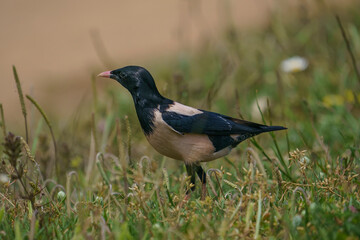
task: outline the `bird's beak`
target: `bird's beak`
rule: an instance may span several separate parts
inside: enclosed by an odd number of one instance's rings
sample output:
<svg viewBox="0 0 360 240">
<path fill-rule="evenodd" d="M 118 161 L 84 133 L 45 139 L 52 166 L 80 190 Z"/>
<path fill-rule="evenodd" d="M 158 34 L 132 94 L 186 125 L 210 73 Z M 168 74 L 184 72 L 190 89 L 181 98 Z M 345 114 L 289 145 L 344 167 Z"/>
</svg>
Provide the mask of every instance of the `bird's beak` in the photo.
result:
<svg viewBox="0 0 360 240">
<path fill-rule="evenodd" d="M 101 77 L 110 78 L 111 76 L 111 71 L 106 71 L 101 73 L 96 77 Z"/>
</svg>

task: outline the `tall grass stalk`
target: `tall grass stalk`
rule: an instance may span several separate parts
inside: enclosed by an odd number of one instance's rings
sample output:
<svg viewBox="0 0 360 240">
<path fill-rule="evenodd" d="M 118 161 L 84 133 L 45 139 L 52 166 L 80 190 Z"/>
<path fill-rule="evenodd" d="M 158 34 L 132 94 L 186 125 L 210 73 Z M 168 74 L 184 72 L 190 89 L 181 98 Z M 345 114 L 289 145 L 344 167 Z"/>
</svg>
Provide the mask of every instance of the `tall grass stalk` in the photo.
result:
<svg viewBox="0 0 360 240">
<path fill-rule="evenodd" d="M 0 102 L 0 108 L 1 122 L 1 126 L 3 131 L 3 135 L 5 138 L 6 134 L 6 127 L 4 114 L 3 107 L 3 106 Z"/>
<path fill-rule="evenodd" d="M 21 106 L 22 110 L 22 113 L 24 118 L 25 124 L 26 141 L 28 144 L 29 140 L 28 135 L 29 137 L 28 131 L 27 114 L 24 98 L 22 90 L 21 85 L 17 72 L 16 68 L 13 64 L 13 72 L 17 88 Z"/>
<path fill-rule="evenodd" d="M 218 175 L 222 175 L 222 172 L 218 169 L 209 169 L 207 172 L 207 173 L 209 176 L 210 177 L 213 172 L 213 176 L 214 175 L 219 187 L 221 193 L 224 199 L 225 199 L 225 195 L 222 188 L 220 181 L 218 177 Z"/>
<path fill-rule="evenodd" d="M 256 226 L 254 238 L 255 240 L 259 238 L 260 225 L 261 219 L 262 205 L 262 201 L 261 190 L 259 190 L 258 207 L 256 222 Z"/>
<path fill-rule="evenodd" d="M 103 160 L 103 155 L 102 153 L 98 153 L 96 156 L 96 165 L 100 173 L 100 174 L 107 185 L 110 185 L 110 181 L 107 176 L 101 164 L 101 160 Z"/>
<path fill-rule="evenodd" d="M 46 187 L 46 179 L 45 182 L 41 172 L 39 163 L 37 162 L 32 154 L 29 146 L 26 142 L 21 136 L 20 139 L 24 149 L 25 149 L 25 153 L 27 157 L 34 165 L 35 169 L 37 173 L 37 178 L 40 178 L 40 181 L 43 187 L 42 186 L 41 192 L 45 193 L 50 202 L 55 209 L 58 214 L 60 214 L 59 208 L 57 207 L 52 198 Z"/>
<path fill-rule="evenodd" d="M 263 148 L 259 145 L 257 141 L 253 138 L 254 139 L 251 139 L 252 144 L 259 150 L 261 151 L 261 152 L 269 162 L 273 162 L 273 160 L 268 156 Z M 292 176 L 288 174 L 287 170 L 282 170 L 284 169 L 280 168 L 279 169 L 281 172 L 283 174 L 290 180 L 293 182 L 295 182 L 295 180 L 291 177 Z"/>
<path fill-rule="evenodd" d="M 267 175 L 263 164 L 259 157 L 259 156 L 254 150 L 254 149 L 249 147 L 248 149 L 247 147 L 247 153 L 250 157 L 251 158 L 255 159 L 255 160 L 260 171 L 266 179 L 267 177 Z"/>
<path fill-rule="evenodd" d="M 351 58 L 352 64 L 356 75 L 359 82 L 360 84 L 360 75 L 359 70 L 358 68 L 356 59 L 352 50 L 351 47 L 350 43 L 344 29 L 340 18 L 339 15 L 336 15 L 335 17 L 339 27 L 341 31 L 341 33 L 347 48 L 347 50 Z M 357 101 L 357 97 L 358 96 L 354 95 L 355 99 L 355 101 Z"/>
<path fill-rule="evenodd" d="M 125 121 L 127 132 L 127 156 L 129 160 L 129 163 L 130 167 L 134 167 L 134 164 L 131 157 L 131 140 L 132 134 L 129 120 L 128 116 L 125 116 Z"/>
<path fill-rule="evenodd" d="M 285 171 L 288 173 L 287 170 L 288 168 L 283 158 L 277 143 L 275 136 L 273 132 L 269 132 L 276 148 L 275 154 L 276 153 Z M 258 102 L 258 98 L 256 96 L 256 101 L 257 107 L 261 115 L 263 123 L 266 125 L 267 124 L 263 113 L 260 107 Z M 269 105 L 268 98 L 267 100 L 268 110 L 270 106 Z M 269 116 L 270 114 L 270 109 L 269 111 Z M 271 122 L 270 120 L 270 124 L 271 126 Z"/>
<path fill-rule="evenodd" d="M 95 152 L 98 152 L 99 150 L 98 145 L 98 141 L 96 131 L 96 122 L 95 115 L 96 114 L 92 113 L 91 118 L 92 134 L 92 135 L 94 139 L 95 148 Z"/>
<path fill-rule="evenodd" d="M 291 181 L 295 181 L 292 178 L 290 173 L 289 173 L 287 164 L 285 162 L 280 150 L 274 133 L 273 132 L 269 132 L 272 139 L 274 143 L 276 150 L 275 152 L 283 168 L 283 170 L 281 170 Z M 266 123 L 263 112 L 262 111 L 259 105 L 257 97 L 256 96 L 256 101 L 257 107 L 261 115 L 263 123 L 266 124 Z M 256 144 L 257 148 L 262 149 L 257 143 L 255 139 L 253 142 L 256 142 Z M 270 158 L 268 157 L 267 157 L 270 161 L 271 162 Z M 267 102 L 268 106 L 269 108 L 269 104 Z M 261 151 L 264 153 L 264 150 Z"/>
<path fill-rule="evenodd" d="M 121 128 L 119 119 L 117 119 L 116 122 L 116 132 L 118 147 L 118 155 L 119 157 L 122 170 L 124 186 L 124 195 L 125 193 L 124 199 L 125 203 L 123 213 L 123 217 L 125 221 L 127 218 L 128 198 L 129 185 L 128 181 L 127 172 L 127 168 L 124 146 L 122 139 Z"/>
<path fill-rule="evenodd" d="M 93 74 L 91 78 L 92 88 L 93 100 L 93 104 L 94 112 L 97 113 L 98 107 L 98 98 L 97 94 L 96 81 L 96 76 L 94 75 Z"/>
<path fill-rule="evenodd" d="M 56 141 L 53 129 L 51 124 L 47 116 L 43 110 L 40 106 L 31 96 L 27 95 L 26 94 L 26 98 L 35 106 L 42 116 L 46 123 L 48 127 L 49 128 L 53 143 L 54 149 L 54 162 L 55 172 L 58 179 L 59 177 L 59 173 L 57 157 L 58 157 L 58 153 Z"/>
<path fill-rule="evenodd" d="M 43 121 L 41 118 L 38 122 L 35 132 L 35 134 L 33 136 L 31 149 L 31 153 L 34 154 L 36 153 L 37 148 L 39 140 L 39 136 L 43 125 Z"/>
<path fill-rule="evenodd" d="M 29 240 L 33 240 L 34 238 L 36 227 L 36 221 L 37 223 L 36 218 L 37 210 L 35 210 L 31 216 L 30 226 L 30 230 L 28 235 L 29 239 Z"/>
<path fill-rule="evenodd" d="M 113 194 L 112 189 L 112 185 L 102 166 L 101 162 L 104 162 L 104 158 L 103 154 L 99 152 L 96 156 L 96 165 L 99 171 L 102 178 L 106 184 L 109 188 L 109 206 L 110 204 L 110 200 L 113 200 L 116 205 L 120 210 L 121 212 L 125 212 L 124 211 L 122 207 Z M 110 207 L 109 208 L 110 210 Z"/>
<path fill-rule="evenodd" d="M 95 145 L 95 139 L 93 131 L 91 131 L 90 134 L 90 140 L 89 155 L 87 163 L 85 169 L 85 175 L 86 183 L 91 183 L 93 171 L 96 156 Z"/>
<path fill-rule="evenodd" d="M 66 200 L 67 214 L 69 218 L 71 215 L 72 208 L 71 205 L 71 179 L 73 175 L 77 176 L 78 178 L 78 173 L 76 171 L 72 171 L 67 174 L 66 183 Z"/>
<path fill-rule="evenodd" d="M 111 131 L 113 122 L 114 122 L 114 114 L 110 109 L 105 119 L 105 123 L 102 134 L 102 137 L 100 149 L 101 152 L 105 152 L 107 144 L 110 138 Z"/>
<path fill-rule="evenodd" d="M 250 227 L 251 221 L 251 216 L 252 218 L 255 203 L 253 202 L 248 202 L 247 207 L 245 218 L 245 232 L 248 232 Z"/>
<path fill-rule="evenodd" d="M 21 231 L 20 224 L 19 220 L 15 220 L 14 226 L 15 236 L 15 240 L 22 240 L 23 238 Z"/>
<path fill-rule="evenodd" d="M 173 204 L 173 200 L 170 193 L 170 189 L 169 176 L 167 171 L 166 168 L 162 168 L 164 179 L 165 186 L 167 195 L 170 203 L 172 207 L 175 207 L 174 202 Z"/>
</svg>

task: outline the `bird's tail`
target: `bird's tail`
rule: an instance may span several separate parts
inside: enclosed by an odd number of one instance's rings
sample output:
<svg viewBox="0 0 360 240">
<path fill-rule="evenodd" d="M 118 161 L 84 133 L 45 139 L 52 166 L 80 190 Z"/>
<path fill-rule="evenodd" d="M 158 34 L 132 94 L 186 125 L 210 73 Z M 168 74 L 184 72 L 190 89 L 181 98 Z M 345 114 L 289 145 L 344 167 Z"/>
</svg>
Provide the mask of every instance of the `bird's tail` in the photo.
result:
<svg viewBox="0 0 360 240">
<path fill-rule="evenodd" d="M 270 126 L 253 123 L 248 122 L 251 124 L 253 128 L 249 131 L 246 133 L 239 134 L 236 139 L 238 140 L 232 145 L 234 147 L 238 145 L 241 142 L 251 137 L 253 137 L 262 133 L 267 132 L 283 130 L 287 129 L 287 128 L 280 126 Z"/>
<path fill-rule="evenodd" d="M 268 126 L 265 125 L 261 126 L 261 129 L 259 133 L 266 132 L 277 131 L 281 130 L 285 130 L 287 129 L 286 127 L 278 126 Z"/>
</svg>

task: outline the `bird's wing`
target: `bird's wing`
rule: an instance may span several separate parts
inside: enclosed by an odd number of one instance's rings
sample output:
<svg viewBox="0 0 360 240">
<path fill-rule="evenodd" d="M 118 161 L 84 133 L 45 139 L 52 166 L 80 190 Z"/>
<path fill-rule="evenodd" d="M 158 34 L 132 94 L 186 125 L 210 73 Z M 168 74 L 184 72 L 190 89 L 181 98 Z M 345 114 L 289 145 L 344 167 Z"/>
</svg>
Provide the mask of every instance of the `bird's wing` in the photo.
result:
<svg viewBox="0 0 360 240">
<path fill-rule="evenodd" d="M 249 133 L 254 134 L 258 134 L 262 132 L 280 130 L 286 128 L 272 126 L 268 126 L 255 123 L 233 118 L 223 115 L 211 112 L 201 110 L 201 112 L 194 115 L 189 116 L 176 111 L 163 111 L 162 116 L 163 120 L 172 128 L 178 132 L 183 133 L 194 133 L 212 135 L 220 135 L 243 134 Z"/>
</svg>

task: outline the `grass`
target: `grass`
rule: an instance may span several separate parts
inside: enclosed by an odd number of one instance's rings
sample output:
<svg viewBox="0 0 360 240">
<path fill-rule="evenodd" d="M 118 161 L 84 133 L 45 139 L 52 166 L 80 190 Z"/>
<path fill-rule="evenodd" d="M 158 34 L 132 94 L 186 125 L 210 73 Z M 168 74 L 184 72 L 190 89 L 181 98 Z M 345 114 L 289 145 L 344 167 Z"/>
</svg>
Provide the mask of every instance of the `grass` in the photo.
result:
<svg viewBox="0 0 360 240">
<path fill-rule="evenodd" d="M 81 107 L 73 120 L 64 126 L 60 119 L 49 119 L 32 97 L 26 95 L 39 111 L 41 115 L 24 115 L 39 123 L 29 128 L 32 134 L 27 141 L 6 131 L 12 127 L 4 122 L 4 112 L 1 104 L 1 127 L 0 208 L 0 239 L 7 239 L 214 239 L 359 239 L 360 212 L 359 170 L 360 160 L 360 87 L 355 68 L 360 55 L 360 16 L 354 8 L 339 14 L 341 20 L 326 12 L 310 18 L 304 11 L 297 16 L 298 21 L 285 24 L 279 15 L 275 15 L 268 27 L 259 32 L 241 33 L 230 27 L 224 34 L 222 41 L 215 43 L 210 41 L 194 54 L 185 54 L 180 58 L 155 64 L 150 70 L 156 79 L 160 92 L 183 103 L 259 122 L 286 126 L 289 130 L 270 134 L 264 134 L 240 144 L 229 156 L 203 165 L 208 173 L 208 197 L 201 202 L 199 186 L 192 195 L 190 201 L 179 208 L 179 204 L 189 186 L 184 167 L 181 163 L 164 157 L 152 150 L 143 136 L 129 95 L 120 87 L 97 91 L 93 80 L 94 101 Z M 301 55 L 309 61 L 309 67 L 302 72 L 284 73 L 279 68 L 280 62 L 294 55 Z M 21 89 L 19 78 L 14 67 L 17 86 Z M 27 112 L 22 99 L 23 113 Z M 51 133 L 43 125 L 44 120 Z"/>
</svg>

